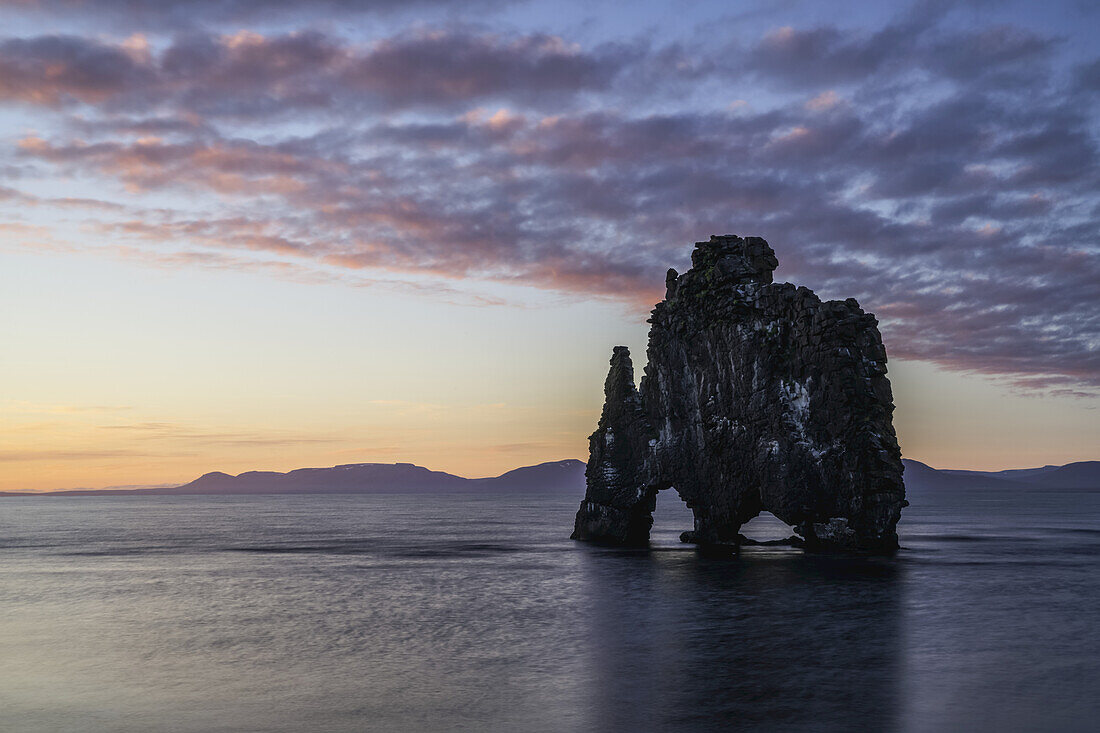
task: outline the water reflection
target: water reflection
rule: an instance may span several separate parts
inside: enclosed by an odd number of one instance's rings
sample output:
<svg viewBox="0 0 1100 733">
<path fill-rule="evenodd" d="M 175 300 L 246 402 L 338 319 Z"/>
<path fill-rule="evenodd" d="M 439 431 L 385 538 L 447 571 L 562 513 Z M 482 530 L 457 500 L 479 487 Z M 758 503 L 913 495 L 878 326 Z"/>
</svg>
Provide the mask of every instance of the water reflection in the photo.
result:
<svg viewBox="0 0 1100 733">
<path fill-rule="evenodd" d="M 684 551 L 616 552 L 593 550 L 584 558 L 585 593 L 591 608 L 587 632 L 591 683 L 587 702 L 590 727 L 597 730 L 699 730 L 735 727 L 739 730 L 888 730 L 896 727 L 901 636 L 900 569 L 891 561 L 847 560 L 809 556 L 796 552 L 746 551 L 740 559 L 707 559 Z"/>
<path fill-rule="evenodd" d="M 1093 731 L 1100 712 L 1100 637 L 1095 630 L 1100 591 L 1100 492 L 913 497 L 902 527 L 903 551 L 891 560 L 846 560 L 779 548 L 749 547 L 738 560 L 701 557 L 676 539 L 691 517 L 681 501 L 659 502 L 652 552 L 601 549 L 565 539 L 576 502 L 516 497 L 236 497 L 19 499 L 4 504 L 0 524 L 0 730 L 27 733 L 266 731 L 270 733 L 453 730 L 542 732 L 675 730 L 820 731 Z M 773 519 L 778 537 L 790 530 Z"/>
</svg>

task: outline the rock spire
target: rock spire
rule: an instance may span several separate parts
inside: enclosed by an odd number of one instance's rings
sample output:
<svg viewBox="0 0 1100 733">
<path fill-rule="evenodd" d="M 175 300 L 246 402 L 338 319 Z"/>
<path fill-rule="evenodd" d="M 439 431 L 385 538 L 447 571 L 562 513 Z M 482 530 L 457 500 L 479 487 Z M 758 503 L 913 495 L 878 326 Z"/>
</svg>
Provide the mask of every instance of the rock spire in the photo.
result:
<svg viewBox="0 0 1100 733">
<path fill-rule="evenodd" d="M 892 394 L 886 374 L 886 355 L 874 315 L 863 312 L 855 300 L 822 301 L 807 288 L 772 281 L 778 259 L 766 241 L 758 237 L 717 236 L 695 245 L 691 269 L 682 274 L 669 270 L 666 297 L 652 312 L 645 375 L 636 389 L 628 349 L 615 346 L 605 387 L 605 402 L 598 427 L 590 438 L 586 495 L 576 516 L 573 538 L 620 545 L 647 543 L 657 492 L 673 487 L 693 511 L 696 527 L 681 538 L 704 545 L 739 546 L 741 525 L 764 510 L 794 527 L 807 549 L 891 552 L 897 548 L 896 525 L 905 504 L 900 451 L 892 424 Z"/>
</svg>

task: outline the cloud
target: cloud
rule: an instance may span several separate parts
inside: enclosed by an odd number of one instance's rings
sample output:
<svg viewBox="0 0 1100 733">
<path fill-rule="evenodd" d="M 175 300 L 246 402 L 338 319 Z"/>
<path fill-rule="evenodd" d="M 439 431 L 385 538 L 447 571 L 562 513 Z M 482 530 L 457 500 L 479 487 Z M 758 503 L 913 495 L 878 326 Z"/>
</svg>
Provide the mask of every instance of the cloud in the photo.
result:
<svg viewBox="0 0 1100 733">
<path fill-rule="evenodd" d="M 250 118 L 316 111 L 384 110 L 462 104 L 470 101 L 505 97 L 537 105 L 559 104 L 575 94 L 607 90 L 625 66 L 645 55 L 645 48 L 608 43 L 589 50 L 547 34 L 495 34 L 459 27 L 402 33 L 362 47 L 312 30 L 269 36 L 247 31 L 220 35 L 203 32 L 180 36 L 158 53 L 139 35 L 120 43 L 75 36 L 49 36 L 0 40 L 0 99 L 44 106 L 106 105 L 123 110 L 173 109 L 183 115 L 170 118 L 144 120 L 148 132 L 185 131 L 201 117 Z"/>
<path fill-rule="evenodd" d="M 99 103 L 113 98 L 130 88 L 144 89 L 155 81 L 155 73 L 145 60 L 122 44 L 114 45 L 72 36 L 45 36 L 27 39 L 14 38 L 0 42 L 0 99 L 11 100 L 53 106 L 73 101 Z"/>
<path fill-rule="evenodd" d="M 889 83 L 928 83 L 930 76 L 963 83 L 981 82 L 984 89 L 1009 88 L 1026 79 L 1037 82 L 1043 73 L 1035 67 L 1047 61 L 1057 42 L 1012 25 L 999 25 L 963 31 L 944 31 L 936 21 L 942 14 L 942 9 L 938 12 L 908 14 L 876 32 L 855 31 L 828 25 L 804 29 L 787 26 L 774 29 L 753 46 L 743 66 L 751 72 L 788 87 L 807 88 L 843 84 L 847 85 L 888 78 Z"/>
<path fill-rule="evenodd" d="M 309 14 L 338 15 L 352 18 L 364 15 L 391 15 L 403 13 L 419 13 L 432 8 L 446 8 L 449 0 L 312 0 L 307 8 L 284 0 L 176 0 L 170 3 L 159 0 L 0 0 L 0 8 L 29 17 L 39 16 L 53 20 L 59 17 L 78 17 L 86 23 L 101 23 L 110 27 L 178 29 L 223 23 L 262 22 L 278 19 L 289 20 Z M 510 0 L 464 0 L 467 8 L 479 10 L 507 5 Z"/>
<path fill-rule="evenodd" d="M 271 274 L 372 284 L 403 277 L 432 278 L 427 287 L 469 296 L 469 282 L 494 281 L 624 301 L 641 312 L 661 296 L 665 268 L 685 265 L 690 241 L 724 232 L 764 235 L 780 253 L 780 277 L 807 284 L 828 297 L 854 296 L 879 316 L 891 354 L 989 374 L 1045 390 L 1100 388 L 1100 254 L 1097 247 L 1100 179 L 1095 114 L 1084 95 L 1095 74 L 1092 65 L 1059 75 L 1053 67 L 1057 42 L 1018 28 L 995 26 L 967 30 L 903 17 L 875 32 L 830 27 L 780 28 L 745 46 L 654 47 L 643 42 L 586 48 L 547 34 L 497 34 L 455 27 L 406 31 L 361 48 L 319 33 L 179 37 L 159 53 L 140 45 L 85 40 L 87 58 L 101 58 L 83 77 L 57 59 L 81 57 L 73 40 L 31 43 L 38 66 L 9 57 L 0 43 L 0 59 L 45 84 L 38 99 L 12 84 L 9 99 L 49 106 L 68 118 L 59 132 L 24 135 L 17 155 L 28 167 L 120 187 L 132 197 L 180 195 L 201 211 L 155 208 L 99 211 L 85 226 L 128 254 L 156 262 L 266 271 Z M 771 103 L 729 107 L 730 95 L 704 102 L 676 87 L 684 78 L 705 91 L 724 88 L 740 73 Z M 288 112 L 316 111 L 283 128 Z M 16 203 L 24 193 L 4 188 L 0 196 Z"/>
<path fill-rule="evenodd" d="M 1091 62 L 1080 65 L 1076 71 L 1076 79 L 1080 90 L 1092 93 L 1100 93 L 1100 58 Z"/>
<path fill-rule="evenodd" d="M 436 103 L 449 100 L 470 100 L 499 95 L 530 102 L 561 93 L 568 94 L 581 90 L 604 90 L 633 55 L 628 48 L 609 44 L 588 52 L 555 36 L 538 34 L 510 38 L 493 35 L 448 31 L 430 31 L 410 34 L 382 41 L 342 69 L 341 79 L 349 88 L 377 95 L 394 104 Z"/>
<path fill-rule="evenodd" d="M 18 148 L 24 157 L 93 170 L 121 179 L 132 191 L 190 184 L 225 194 L 290 193 L 301 188 L 304 180 L 324 175 L 340 175 L 348 170 L 344 162 L 297 155 L 290 146 L 261 145 L 245 140 L 219 140 L 212 142 L 169 143 L 159 138 L 143 138 L 129 142 L 106 142 L 90 144 L 82 141 L 58 145 L 38 137 L 25 137 L 18 142 Z"/>
</svg>

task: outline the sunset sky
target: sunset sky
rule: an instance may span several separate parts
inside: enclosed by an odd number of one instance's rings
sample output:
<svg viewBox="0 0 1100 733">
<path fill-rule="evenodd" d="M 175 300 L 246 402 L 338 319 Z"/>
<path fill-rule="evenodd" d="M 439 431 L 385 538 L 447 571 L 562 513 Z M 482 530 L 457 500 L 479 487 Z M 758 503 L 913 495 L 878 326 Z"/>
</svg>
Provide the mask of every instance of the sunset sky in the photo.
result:
<svg viewBox="0 0 1100 733">
<path fill-rule="evenodd" d="M 0 0 L 0 491 L 179 483 L 207 472 L 404 461 L 470 476 L 494 475 L 517 466 L 586 454 L 612 346 L 625 343 L 643 363 L 648 310 L 662 295 L 666 268 L 686 269 L 693 241 L 724 233 L 764 236 L 780 258 L 775 278 L 809 286 L 826 298 L 855 297 L 878 317 L 888 351 L 902 453 L 938 467 L 996 469 L 1100 458 L 1100 9 L 1095 2 L 687 2 L 344 0 L 289 4 L 270 0 Z"/>
</svg>

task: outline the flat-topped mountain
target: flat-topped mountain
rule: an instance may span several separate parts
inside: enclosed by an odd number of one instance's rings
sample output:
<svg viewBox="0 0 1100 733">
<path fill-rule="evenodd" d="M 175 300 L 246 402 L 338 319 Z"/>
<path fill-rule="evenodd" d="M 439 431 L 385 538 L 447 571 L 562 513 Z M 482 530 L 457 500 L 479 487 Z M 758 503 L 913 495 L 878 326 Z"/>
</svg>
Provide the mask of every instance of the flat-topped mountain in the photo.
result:
<svg viewBox="0 0 1100 733">
<path fill-rule="evenodd" d="M 935 469 L 921 462 L 903 458 L 905 483 L 910 490 L 947 490 L 974 489 L 995 490 L 1027 488 L 1040 489 L 1100 489 L 1100 461 L 1086 461 L 1069 463 L 1062 466 L 1050 465 L 1037 468 L 1004 470 L 990 472 L 965 470 Z"/>
<path fill-rule="evenodd" d="M 403 492 L 444 491 L 457 489 L 469 480 L 452 474 L 435 471 L 408 463 L 387 464 L 365 463 L 339 465 L 334 467 L 297 469 L 284 473 L 268 471 L 250 471 L 234 476 L 220 472 L 208 473 L 191 482 L 178 487 L 152 490 L 147 493 L 196 494 L 313 493 L 354 493 L 386 489 Z"/>
<path fill-rule="evenodd" d="M 490 493 L 516 490 L 544 494 L 560 493 L 574 496 L 582 493 L 584 482 L 584 463 L 573 458 L 515 469 L 495 477 L 471 479 L 406 463 L 387 464 L 377 463 L 349 464 L 323 468 L 303 468 L 284 473 L 268 471 L 249 471 L 235 476 L 221 472 L 211 472 L 181 486 L 140 489 L 76 490 L 49 492 L 49 495 L 193 495 L 412 493 Z"/>
</svg>

